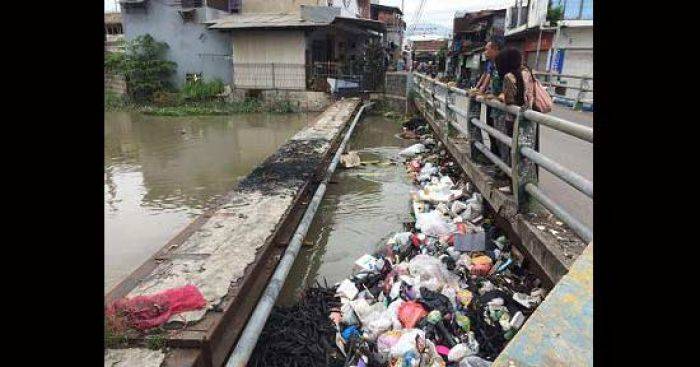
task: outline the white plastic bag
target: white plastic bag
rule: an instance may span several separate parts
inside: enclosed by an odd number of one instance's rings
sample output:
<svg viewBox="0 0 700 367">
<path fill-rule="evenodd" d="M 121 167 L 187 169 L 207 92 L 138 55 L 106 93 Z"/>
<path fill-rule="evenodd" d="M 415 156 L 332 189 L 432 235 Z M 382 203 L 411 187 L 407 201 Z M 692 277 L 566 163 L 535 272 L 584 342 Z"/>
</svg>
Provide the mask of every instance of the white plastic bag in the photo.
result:
<svg viewBox="0 0 700 367">
<path fill-rule="evenodd" d="M 467 209 L 468 205 L 460 201 L 454 201 L 451 207 L 451 210 L 454 215 L 458 215 Z"/>
<path fill-rule="evenodd" d="M 406 157 L 410 157 L 422 153 L 426 151 L 426 149 L 425 145 L 418 143 L 417 143 L 399 152 L 399 155 Z"/>
<path fill-rule="evenodd" d="M 345 303 L 341 306 L 342 320 L 343 322 L 349 325 L 355 325 L 359 324 L 359 320 L 356 315 L 350 303 L 348 302 L 349 303 Z"/>
<path fill-rule="evenodd" d="M 391 330 L 392 326 L 392 321 L 390 316 L 387 312 L 383 312 L 375 315 L 367 324 L 363 324 L 365 332 L 365 336 L 368 340 L 375 341 L 379 335 L 389 330 Z"/>
<path fill-rule="evenodd" d="M 467 345 L 468 344 L 461 343 L 456 345 L 449 351 L 447 358 L 448 357 L 448 362 L 458 362 L 465 358 L 469 353 L 469 349 Z"/>
<path fill-rule="evenodd" d="M 411 351 L 417 354 L 416 343 L 416 335 L 425 342 L 425 334 L 423 330 L 417 329 L 408 329 L 403 333 L 401 337 L 395 345 L 391 347 L 390 353 L 392 358 L 397 358 Z"/>
<path fill-rule="evenodd" d="M 381 302 L 376 302 L 370 306 L 366 299 L 358 299 L 358 300 L 350 302 L 360 322 L 364 325 L 366 325 L 374 319 L 381 316 L 384 312 L 386 310 L 386 306 Z"/>
<path fill-rule="evenodd" d="M 437 211 L 434 210 L 427 213 L 419 213 L 416 217 L 416 222 L 415 227 L 421 230 L 425 235 L 437 237 L 450 235 L 454 230 L 454 223 L 447 223 Z"/>
<path fill-rule="evenodd" d="M 348 299 L 353 301 L 359 292 L 354 283 L 348 279 L 344 279 L 340 284 L 335 293 L 341 297 L 349 298 Z"/>
</svg>

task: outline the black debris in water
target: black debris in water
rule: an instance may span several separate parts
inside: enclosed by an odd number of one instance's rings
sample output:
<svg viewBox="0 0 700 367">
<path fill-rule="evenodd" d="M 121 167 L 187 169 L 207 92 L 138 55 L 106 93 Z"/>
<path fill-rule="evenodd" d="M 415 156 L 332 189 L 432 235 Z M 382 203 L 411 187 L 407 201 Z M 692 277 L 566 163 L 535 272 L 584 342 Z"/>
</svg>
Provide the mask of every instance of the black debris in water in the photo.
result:
<svg viewBox="0 0 700 367">
<path fill-rule="evenodd" d="M 239 183 L 238 188 L 242 190 L 260 190 L 265 193 L 270 192 L 275 192 L 281 189 L 287 189 L 299 186 L 309 177 L 315 172 L 322 160 L 322 154 L 316 151 L 329 141 L 322 139 L 310 139 L 308 140 L 294 140 L 287 143 L 277 150 L 277 152 L 268 158 Z"/>
<path fill-rule="evenodd" d="M 325 366 L 344 366 L 344 358 L 337 350 L 335 344 L 336 328 L 329 316 L 331 310 L 340 310 L 340 299 L 335 296 L 335 288 L 323 287 L 319 286 L 308 288 L 298 303 L 289 307 L 274 307 L 258 341 L 248 365 L 252 367 L 259 366 Z"/>
</svg>

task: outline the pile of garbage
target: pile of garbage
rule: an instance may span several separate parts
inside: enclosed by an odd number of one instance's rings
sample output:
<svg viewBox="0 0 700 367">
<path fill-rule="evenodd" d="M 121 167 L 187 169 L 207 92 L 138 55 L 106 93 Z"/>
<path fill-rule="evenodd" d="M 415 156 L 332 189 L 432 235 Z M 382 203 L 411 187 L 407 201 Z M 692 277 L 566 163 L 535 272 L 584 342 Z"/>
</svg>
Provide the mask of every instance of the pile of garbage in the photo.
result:
<svg viewBox="0 0 700 367">
<path fill-rule="evenodd" d="M 415 222 L 406 224 L 405 232 L 394 233 L 374 254 L 366 254 L 356 260 L 354 274 L 332 288 L 338 298 L 337 307 L 331 308 L 326 316 L 332 321 L 337 349 L 330 354 L 342 353 L 343 366 L 389 366 L 394 367 L 425 366 L 432 367 L 445 366 L 476 367 L 489 366 L 522 326 L 545 296 L 540 280 L 524 268 L 522 255 L 514 248 L 485 212 L 482 198 L 434 136 L 423 118 L 414 118 L 404 123 L 404 135 L 413 136 L 420 141 L 399 153 L 417 188 L 410 194 Z"/>
</svg>

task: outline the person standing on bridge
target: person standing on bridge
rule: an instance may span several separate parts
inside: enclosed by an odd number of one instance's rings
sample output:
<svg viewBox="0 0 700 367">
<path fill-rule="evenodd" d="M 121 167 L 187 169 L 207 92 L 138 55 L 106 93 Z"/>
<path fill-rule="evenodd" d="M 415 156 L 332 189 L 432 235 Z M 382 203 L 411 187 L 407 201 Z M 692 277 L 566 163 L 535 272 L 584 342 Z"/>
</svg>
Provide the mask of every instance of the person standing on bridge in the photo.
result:
<svg viewBox="0 0 700 367">
<path fill-rule="evenodd" d="M 498 99 L 507 105 L 511 105 L 524 106 L 527 102 L 531 107 L 532 99 L 525 96 L 531 96 L 533 85 L 531 82 L 524 82 L 532 80 L 532 75 L 527 67 L 523 65 L 521 53 L 516 49 L 512 48 L 508 48 L 499 53 L 496 59 L 496 65 L 499 75 L 503 76 L 503 91 L 498 95 Z M 512 138 L 513 134 L 515 115 L 504 113 L 494 120 L 496 129 L 508 136 Z M 500 159 L 507 165 L 511 166 L 511 155 L 510 148 L 499 140 L 497 143 Z M 503 191 L 509 191 L 513 182 L 508 178 L 509 185 Z"/>
<path fill-rule="evenodd" d="M 494 36 L 485 46 L 484 54 L 487 59 L 485 72 L 480 77 L 475 88 L 470 90 L 470 96 L 487 93 L 497 96 L 502 92 L 502 87 L 501 78 L 497 71 L 495 64 L 495 60 L 504 47 L 504 42 L 502 37 Z M 489 108 L 490 112 L 485 123 L 489 126 L 494 127 L 494 120 L 504 113 L 494 108 Z M 490 138 L 490 150 L 494 155 L 499 156 L 499 151 L 494 138 Z M 504 175 L 496 166 L 496 171 L 497 175 Z M 478 141 L 483 142 L 483 139 L 479 134 L 476 138 Z"/>
</svg>

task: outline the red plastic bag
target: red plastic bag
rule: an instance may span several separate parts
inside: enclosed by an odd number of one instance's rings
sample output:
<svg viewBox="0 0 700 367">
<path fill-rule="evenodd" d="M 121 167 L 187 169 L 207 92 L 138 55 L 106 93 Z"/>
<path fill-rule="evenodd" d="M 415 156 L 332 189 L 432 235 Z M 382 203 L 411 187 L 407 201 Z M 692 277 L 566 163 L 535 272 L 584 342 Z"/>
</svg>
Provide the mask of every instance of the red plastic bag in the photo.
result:
<svg viewBox="0 0 700 367">
<path fill-rule="evenodd" d="M 420 304 L 414 301 L 410 301 L 402 303 L 398 310 L 398 317 L 400 321 L 404 328 L 414 328 L 417 323 L 424 317 L 428 314 L 427 310 Z"/>
<path fill-rule="evenodd" d="M 109 324 L 114 330 L 123 330 L 127 328 L 132 328 L 140 330 L 144 330 L 157 327 L 165 323 L 174 315 L 178 313 L 200 309 L 206 306 L 207 303 L 203 296 L 196 286 L 192 285 L 187 285 L 182 287 L 170 289 L 156 294 L 145 296 L 138 296 L 128 299 L 126 298 L 115 301 L 109 305 L 105 313 Z"/>
</svg>

